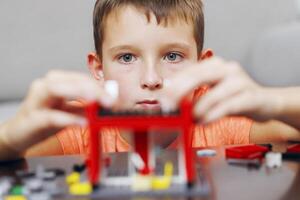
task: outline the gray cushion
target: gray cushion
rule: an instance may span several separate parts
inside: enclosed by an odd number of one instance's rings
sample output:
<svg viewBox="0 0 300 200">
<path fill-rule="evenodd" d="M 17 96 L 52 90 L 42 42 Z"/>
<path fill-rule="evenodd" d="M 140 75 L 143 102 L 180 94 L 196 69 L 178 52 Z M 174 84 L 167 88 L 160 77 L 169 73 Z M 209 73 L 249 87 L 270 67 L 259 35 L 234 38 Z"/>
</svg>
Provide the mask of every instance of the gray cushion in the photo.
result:
<svg viewBox="0 0 300 200">
<path fill-rule="evenodd" d="M 290 24 L 278 27 L 274 29 L 268 31 L 260 37 L 253 49 L 252 60 L 250 63 L 250 72 L 256 80 L 263 84 L 274 86 L 279 86 L 300 85 L 300 22 L 295 22 Z"/>
<path fill-rule="evenodd" d="M 55 68 L 73 70 L 86 70 L 86 55 L 88 51 L 93 50 L 92 23 L 92 12 L 95 0 L 47 0 L 43 1 L 37 0 L 0 0 L 0 23 L 1 27 L 0 36 L 0 101 L 23 98 L 32 80 L 43 75 L 48 71 Z M 205 5 L 206 25 L 206 47 L 213 48 L 219 56 L 240 61 L 247 67 L 248 63 L 243 62 L 245 56 L 249 46 L 256 37 L 264 28 L 276 25 L 294 18 L 295 12 L 294 1 L 270 0 L 223 0 L 204 0 Z"/>
<path fill-rule="evenodd" d="M 93 50 L 92 33 L 92 13 L 94 0 L 45 0 L 47 1 L 31 0 L 22 1 L 16 0 L 0 0 L 0 22 L 1 26 L 0 37 L 0 53 L 1 57 L 0 62 L 0 101 L 23 98 L 32 80 L 42 76 L 51 69 L 86 70 L 86 56 L 89 51 Z"/>
<path fill-rule="evenodd" d="M 6 120 L 15 115 L 20 105 L 20 102 L 8 102 L 6 103 L 0 103 L 0 123 Z"/>
</svg>

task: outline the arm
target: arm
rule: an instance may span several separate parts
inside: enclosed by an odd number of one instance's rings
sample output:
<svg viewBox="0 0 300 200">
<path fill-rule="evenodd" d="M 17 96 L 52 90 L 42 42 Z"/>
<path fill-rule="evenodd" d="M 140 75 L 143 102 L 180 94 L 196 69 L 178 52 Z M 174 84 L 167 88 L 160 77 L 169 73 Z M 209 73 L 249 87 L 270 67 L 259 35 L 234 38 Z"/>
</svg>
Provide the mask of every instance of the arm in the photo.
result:
<svg viewBox="0 0 300 200">
<path fill-rule="evenodd" d="M 99 83 L 96 82 L 86 75 L 74 72 L 56 71 L 52 71 L 44 77 L 33 82 L 30 88 L 27 96 L 23 102 L 19 111 L 14 117 L 1 125 L 0 126 L 0 160 L 10 160 L 20 158 L 25 155 L 35 155 L 40 153 L 42 144 L 35 146 L 34 145 L 44 141 L 66 127 L 72 125 L 81 125 L 85 122 L 85 118 L 82 116 L 84 108 L 73 105 L 70 101 L 79 99 L 94 100 L 100 101 L 102 105 L 109 107 L 113 104 L 115 99 L 110 96 Z M 48 144 L 49 148 L 49 152 L 54 151 L 59 151 L 57 144 L 58 141 L 54 139 L 50 139 L 43 144 Z M 30 147 L 34 147 L 27 152 L 26 152 Z"/>
<path fill-rule="evenodd" d="M 11 160 L 13 157 L 14 159 L 22 157 L 23 155 L 19 152 L 13 148 L 11 146 L 7 140 L 7 138 L 6 138 L 8 127 L 7 129 L 8 123 L 9 122 L 6 122 L 0 125 L 0 161 L 3 160 Z"/>
<path fill-rule="evenodd" d="M 208 123 L 229 115 L 243 115 L 251 118 L 257 121 L 264 122 L 272 119 L 281 121 L 300 130 L 300 87 L 290 88 L 272 88 L 262 87 L 251 79 L 238 63 L 234 62 L 227 62 L 218 58 L 213 58 L 194 65 L 189 67 L 177 74 L 171 79 L 167 81 L 169 83 L 165 88 L 161 99 L 163 107 L 174 107 L 171 102 L 178 102 L 185 95 L 202 85 L 209 85 L 212 89 L 200 99 L 195 106 L 194 113 L 197 118 L 204 123 Z"/>
<path fill-rule="evenodd" d="M 264 144 L 275 143 L 275 144 L 280 143 L 286 143 L 290 141 L 300 141 L 300 134 L 299 130 L 282 122 L 273 120 L 271 120 L 271 121 L 259 123 L 260 122 L 254 122 L 251 129 L 250 134 L 250 143 L 260 144 Z"/>
<path fill-rule="evenodd" d="M 296 128 L 300 131 L 300 87 L 289 87 L 291 88 L 272 89 L 270 89 L 270 93 L 271 91 L 276 97 L 277 95 L 277 104 L 276 106 L 278 111 L 275 115 L 275 119 L 279 120 Z"/>
<path fill-rule="evenodd" d="M 63 155 L 63 153 L 64 153 L 60 143 L 59 142 L 56 136 L 53 136 L 39 143 L 32 146 L 25 151 L 24 157 L 45 156 L 58 155 Z"/>
</svg>

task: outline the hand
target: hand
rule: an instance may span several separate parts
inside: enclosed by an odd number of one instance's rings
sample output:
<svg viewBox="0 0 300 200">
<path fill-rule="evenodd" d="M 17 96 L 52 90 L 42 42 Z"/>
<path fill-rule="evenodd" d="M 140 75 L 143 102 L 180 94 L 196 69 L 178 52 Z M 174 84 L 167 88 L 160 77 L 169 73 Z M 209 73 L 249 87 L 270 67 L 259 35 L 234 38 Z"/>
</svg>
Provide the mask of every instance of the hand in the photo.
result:
<svg viewBox="0 0 300 200">
<path fill-rule="evenodd" d="M 206 61 L 203 61 L 187 68 L 179 72 L 175 76 L 168 80 L 165 88 L 163 92 L 165 95 L 162 101 L 163 107 L 174 106 L 172 102 L 179 102 L 182 97 L 188 94 L 198 87 L 206 85 L 210 86 L 211 89 L 202 97 L 198 101 L 195 106 L 194 111 L 195 116 L 205 123 L 208 123 L 216 120 L 228 115 L 244 115 L 253 118 L 253 119 L 263 121 L 277 115 L 278 109 L 278 101 L 276 89 L 269 89 L 261 86 L 252 80 L 237 62 L 227 62 L 219 58 L 213 58 Z"/>
<path fill-rule="evenodd" d="M 97 100 L 104 106 L 109 107 L 113 104 L 115 99 L 113 98 L 104 90 L 103 85 L 84 74 L 75 72 L 57 71 L 51 71 L 43 78 L 35 80 L 30 87 L 29 92 L 20 109 L 16 116 L 3 125 L 5 130 L 0 133 L 1 138 L 6 145 L 17 152 L 22 152 L 30 146 L 43 140 L 69 125 L 82 125 L 86 123 L 83 115 L 84 111 L 82 106 L 72 103 L 72 100 L 77 100 L 82 99 L 90 101 Z"/>
</svg>

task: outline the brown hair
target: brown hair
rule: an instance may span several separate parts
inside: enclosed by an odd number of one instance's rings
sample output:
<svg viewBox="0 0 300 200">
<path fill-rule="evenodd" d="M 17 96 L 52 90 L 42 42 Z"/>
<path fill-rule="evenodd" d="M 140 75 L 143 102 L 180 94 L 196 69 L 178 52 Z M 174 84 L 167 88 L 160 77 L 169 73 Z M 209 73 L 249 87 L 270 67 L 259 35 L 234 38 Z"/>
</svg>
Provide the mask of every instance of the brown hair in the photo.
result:
<svg viewBox="0 0 300 200">
<path fill-rule="evenodd" d="M 105 22 L 107 17 L 111 12 L 123 7 L 130 5 L 135 7 L 145 12 L 145 13 L 149 22 L 150 20 L 150 14 L 154 14 L 159 25 L 162 21 L 166 27 L 168 24 L 168 20 L 174 20 L 178 19 L 185 20 L 187 23 L 191 21 L 193 23 L 195 40 L 196 40 L 198 53 L 202 52 L 204 37 L 204 23 L 203 6 L 201 0 L 97 0 L 94 9 L 93 20 L 94 36 L 94 40 L 95 48 L 97 53 L 101 58 L 102 54 L 102 45 L 104 38 L 104 30 Z"/>
</svg>

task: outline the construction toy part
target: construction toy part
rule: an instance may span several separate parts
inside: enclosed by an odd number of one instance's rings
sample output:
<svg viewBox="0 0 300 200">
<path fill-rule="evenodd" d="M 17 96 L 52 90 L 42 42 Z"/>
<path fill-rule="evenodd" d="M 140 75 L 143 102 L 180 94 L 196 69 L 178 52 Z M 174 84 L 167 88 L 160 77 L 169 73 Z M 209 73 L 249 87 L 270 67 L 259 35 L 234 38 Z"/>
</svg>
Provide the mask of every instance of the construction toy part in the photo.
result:
<svg viewBox="0 0 300 200">
<path fill-rule="evenodd" d="M 148 191 L 152 190 L 152 185 L 153 177 L 150 175 L 137 175 L 133 178 L 132 189 L 133 191 L 138 192 L 144 191 Z"/>
<path fill-rule="evenodd" d="M 107 169 L 110 165 L 111 166 L 112 161 L 110 157 L 105 157 L 104 160 L 104 165 Z"/>
<path fill-rule="evenodd" d="M 282 163 L 282 154 L 280 153 L 268 152 L 266 155 L 265 160 L 266 158 L 266 166 L 269 168 L 277 168 L 281 167 Z"/>
<path fill-rule="evenodd" d="M 174 169 L 172 162 L 167 162 L 164 167 L 164 176 L 167 177 L 172 177 L 173 175 L 173 167 Z"/>
<path fill-rule="evenodd" d="M 69 185 L 75 184 L 80 182 L 80 173 L 76 172 L 72 172 L 71 174 L 66 177 L 66 183 Z"/>
<path fill-rule="evenodd" d="M 85 164 L 75 164 L 73 167 L 73 171 L 75 172 L 82 173 L 86 168 Z"/>
<path fill-rule="evenodd" d="M 164 175 L 160 177 L 158 176 L 153 178 L 152 181 L 152 189 L 155 190 L 166 190 L 170 188 L 172 180 L 173 172 L 173 164 L 171 162 L 167 162 L 164 167 Z"/>
<path fill-rule="evenodd" d="M 104 86 L 106 92 L 109 93 L 114 100 L 118 98 L 119 94 L 119 89 L 118 82 L 113 80 L 107 80 L 109 81 L 105 81 Z"/>
<path fill-rule="evenodd" d="M 9 191 L 12 186 L 12 179 L 11 179 L 7 177 L 3 177 L 5 178 L 1 178 L 0 181 L 0 197 L 5 195 L 8 194 Z"/>
<path fill-rule="evenodd" d="M 41 192 L 37 193 L 34 193 L 30 194 L 29 199 L 30 200 L 51 200 L 54 198 L 50 198 L 52 197 L 46 192 Z"/>
<path fill-rule="evenodd" d="M 131 160 L 133 164 L 138 170 L 142 170 L 145 166 L 145 164 L 140 155 L 136 153 L 132 153 L 131 156 Z"/>
<path fill-rule="evenodd" d="M 14 186 L 11 190 L 10 194 L 13 195 L 22 195 L 23 193 L 23 187 L 18 185 L 19 186 Z"/>
<path fill-rule="evenodd" d="M 88 175 L 89 180 L 94 186 L 100 184 L 102 180 L 101 180 L 105 166 L 103 162 L 103 155 L 101 142 L 101 130 L 112 127 L 127 130 L 131 130 L 133 135 L 133 151 L 141 157 L 142 163 L 137 157 L 133 157 L 133 163 L 143 177 L 135 177 L 133 188 L 140 189 L 146 189 L 150 188 L 152 184 L 148 176 L 151 175 L 155 167 L 151 161 L 152 155 L 152 146 L 149 135 L 152 129 L 159 127 L 163 129 L 180 130 L 179 140 L 181 143 L 180 153 L 182 156 L 183 167 L 182 172 L 185 177 L 186 183 L 193 184 L 196 180 L 196 176 L 194 154 L 192 147 L 192 131 L 195 124 L 192 113 L 193 104 L 190 98 L 187 97 L 181 100 L 179 112 L 166 113 L 155 113 L 125 112 L 115 112 L 105 109 L 97 102 L 90 103 L 86 108 L 86 116 L 89 122 L 90 146 L 90 153 L 87 159 Z M 107 89 L 110 90 L 115 90 L 116 86 L 107 86 L 115 89 Z M 105 83 L 113 85 L 114 83 Z"/>
<path fill-rule="evenodd" d="M 216 150 L 210 149 L 202 149 L 197 151 L 197 156 L 202 157 L 211 157 L 216 156 L 217 152 L 216 154 Z"/>
<path fill-rule="evenodd" d="M 88 195 L 92 193 L 93 191 L 92 185 L 91 184 L 87 182 L 82 182 L 84 183 L 76 183 L 71 185 L 69 189 L 69 193 L 72 195 L 77 195 L 75 196 L 82 195 Z"/>
<path fill-rule="evenodd" d="M 164 176 L 160 177 L 154 177 L 152 181 L 152 189 L 155 190 L 165 190 L 169 189 L 171 185 L 171 180 L 173 180 L 169 177 L 165 177 Z"/>
<path fill-rule="evenodd" d="M 6 200 L 27 200 L 27 198 L 25 196 L 21 195 L 11 195 L 7 196 L 3 199 Z"/>
<path fill-rule="evenodd" d="M 242 146 L 232 147 L 226 148 L 225 153 L 227 159 L 263 159 L 264 155 L 269 151 L 269 148 L 263 146 L 255 145 L 245 145 L 247 146 Z"/>
</svg>

